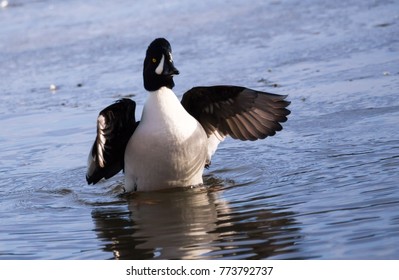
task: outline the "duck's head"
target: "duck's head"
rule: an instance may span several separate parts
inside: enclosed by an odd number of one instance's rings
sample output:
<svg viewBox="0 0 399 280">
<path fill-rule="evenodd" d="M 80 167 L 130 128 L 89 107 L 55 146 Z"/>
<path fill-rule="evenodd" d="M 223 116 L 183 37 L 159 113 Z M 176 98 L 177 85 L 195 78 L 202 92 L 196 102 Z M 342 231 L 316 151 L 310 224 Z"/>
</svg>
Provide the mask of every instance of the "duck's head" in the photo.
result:
<svg viewBox="0 0 399 280">
<path fill-rule="evenodd" d="M 143 68 L 144 86 L 146 90 L 150 91 L 154 91 L 164 86 L 165 86 L 171 89 L 174 87 L 173 75 L 179 75 L 179 71 L 175 67 L 173 61 L 171 48 L 170 44 L 166 39 L 162 38 L 158 38 L 153 41 L 149 46 L 147 50 Z"/>
</svg>

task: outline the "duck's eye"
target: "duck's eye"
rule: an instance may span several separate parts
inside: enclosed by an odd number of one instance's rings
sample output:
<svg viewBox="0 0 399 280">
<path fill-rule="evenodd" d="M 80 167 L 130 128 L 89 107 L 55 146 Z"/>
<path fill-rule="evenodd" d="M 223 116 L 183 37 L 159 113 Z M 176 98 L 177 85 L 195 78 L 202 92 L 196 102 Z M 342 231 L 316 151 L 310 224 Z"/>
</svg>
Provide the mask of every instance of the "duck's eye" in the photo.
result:
<svg viewBox="0 0 399 280">
<path fill-rule="evenodd" d="M 157 62 L 156 58 L 152 58 L 152 62 L 155 63 Z"/>
</svg>

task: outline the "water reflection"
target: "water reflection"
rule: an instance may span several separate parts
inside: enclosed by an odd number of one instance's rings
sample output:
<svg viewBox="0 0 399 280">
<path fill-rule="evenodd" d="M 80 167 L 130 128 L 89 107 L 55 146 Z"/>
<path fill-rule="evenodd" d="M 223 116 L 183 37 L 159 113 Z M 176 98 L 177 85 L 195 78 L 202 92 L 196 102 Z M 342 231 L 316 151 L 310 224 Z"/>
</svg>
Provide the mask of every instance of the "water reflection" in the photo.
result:
<svg viewBox="0 0 399 280">
<path fill-rule="evenodd" d="M 210 259 L 214 258 L 261 259 L 277 255 L 289 256 L 299 248 L 293 245 L 301 238 L 298 225 L 292 217 L 293 213 L 258 207 L 250 201 L 235 204 L 226 202 L 223 198 L 223 190 L 217 187 L 202 188 L 145 193 L 136 193 L 125 198 L 129 207 L 117 209 L 106 207 L 93 210 L 92 215 L 99 239 L 104 242 L 103 250 L 113 253 L 113 258 L 118 259 Z"/>
</svg>

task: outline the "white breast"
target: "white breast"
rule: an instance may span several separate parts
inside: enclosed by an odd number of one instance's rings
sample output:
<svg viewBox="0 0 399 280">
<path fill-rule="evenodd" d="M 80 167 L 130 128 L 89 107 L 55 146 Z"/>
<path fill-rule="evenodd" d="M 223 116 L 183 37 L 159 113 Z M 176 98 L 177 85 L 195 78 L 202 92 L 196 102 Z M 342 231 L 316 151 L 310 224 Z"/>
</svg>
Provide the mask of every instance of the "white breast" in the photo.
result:
<svg viewBox="0 0 399 280">
<path fill-rule="evenodd" d="M 150 92 L 144 108 L 141 121 L 147 129 L 151 130 L 158 129 L 165 133 L 171 133 L 177 137 L 182 137 L 184 138 L 192 134 L 197 128 L 197 121 L 185 111 L 175 94 L 170 89 L 163 87 L 159 90 L 154 92 Z"/>
<path fill-rule="evenodd" d="M 202 174 L 207 156 L 207 136 L 200 124 L 190 115 L 184 109 L 176 96 L 170 89 L 164 87 L 159 90 L 154 92 L 150 92 L 148 99 L 144 107 L 142 118 L 138 127 L 129 141 L 125 154 L 125 188 L 129 191 L 136 189 L 145 191 L 150 190 L 182 186 L 202 184 Z"/>
</svg>

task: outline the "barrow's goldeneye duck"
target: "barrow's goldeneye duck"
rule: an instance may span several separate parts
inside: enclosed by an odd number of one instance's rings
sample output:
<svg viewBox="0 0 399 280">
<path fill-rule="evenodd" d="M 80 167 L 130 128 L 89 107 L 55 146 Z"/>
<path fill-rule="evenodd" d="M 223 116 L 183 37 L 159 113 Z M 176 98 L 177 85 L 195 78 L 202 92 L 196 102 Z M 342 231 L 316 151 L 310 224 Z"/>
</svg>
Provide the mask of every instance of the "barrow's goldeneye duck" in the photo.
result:
<svg viewBox="0 0 399 280">
<path fill-rule="evenodd" d="M 235 139 L 246 140 L 263 139 L 274 134 L 282 129 L 281 123 L 286 121 L 290 112 L 286 107 L 291 103 L 285 100 L 286 96 L 273 94 L 236 86 L 223 86 L 195 87 L 185 93 L 180 102 L 172 90 L 174 86 L 173 76 L 179 74 L 173 63 L 171 46 L 165 38 L 157 38 L 148 47 L 143 67 L 144 86 L 148 93 L 140 121 L 135 120 L 135 102 L 129 99 L 122 99 L 102 110 L 97 118 L 97 136 L 90 152 L 86 177 L 88 184 L 95 184 L 103 178 L 108 179 L 123 169 L 125 174 L 125 191 L 148 191 L 174 187 L 195 186 L 203 183 L 202 175 L 205 167 L 208 167 L 219 143 L 229 136 Z"/>
</svg>

